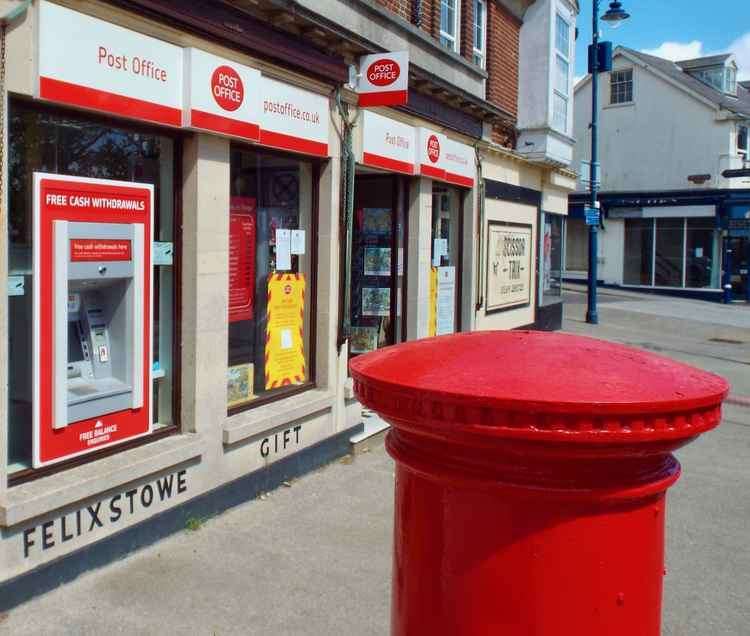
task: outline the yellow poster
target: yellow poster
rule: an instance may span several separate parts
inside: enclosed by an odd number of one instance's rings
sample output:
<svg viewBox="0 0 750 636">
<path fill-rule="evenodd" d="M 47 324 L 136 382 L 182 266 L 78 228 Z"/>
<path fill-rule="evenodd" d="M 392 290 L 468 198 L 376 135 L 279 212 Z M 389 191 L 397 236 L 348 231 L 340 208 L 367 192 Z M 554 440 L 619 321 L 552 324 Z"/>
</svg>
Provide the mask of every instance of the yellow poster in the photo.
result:
<svg viewBox="0 0 750 636">
<path fill-rule="evenodd" d="M 436 335 L 437 331 L 437 298 L 438 284 L 437 267 L 431 267 L 430 272 L 429 297 L 428 336 L 431 337 Z"/>
<path fill-rule="evenodd" d="M 265 390 L 303 383 L 306 377 L 304 350 L 304 313 L 305 279 L 303 274 L 275 273 L 269 279 L 268 286 L 265 358 Z"/>
</svg>

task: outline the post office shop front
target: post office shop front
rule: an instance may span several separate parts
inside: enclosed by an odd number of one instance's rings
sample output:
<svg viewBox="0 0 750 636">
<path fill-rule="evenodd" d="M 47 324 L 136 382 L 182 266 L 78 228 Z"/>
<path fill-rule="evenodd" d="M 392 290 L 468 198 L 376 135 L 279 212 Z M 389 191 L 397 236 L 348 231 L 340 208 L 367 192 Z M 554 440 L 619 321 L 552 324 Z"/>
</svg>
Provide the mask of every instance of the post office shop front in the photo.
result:
<svg viewBox="0 0 750 636">
<path fill-rule="evenodd" d="M 290 472 L 309 469 L 347 450 L 355 422 L 347 419 L 342 387 L 346 360 L 340 360 L 336 343 L 338 295 L 339 149 L 329 97 L 334 83 L 289 66 L 276 66 L 246 53 L 102 3 L 86 3 L 86 10 L 39 0 L 7 30 L 7 148 L 3 170 L 8 212 L 2 240 L 7 256 L 8 295 L 0 305 L 2 344 L 8 363 L 0 369 L 7 396 L 0 417 L 0 597 L 13 599 L 9 586 L 19 577 L 41 576 L 39 566 L 55 561 L 70 572 L 82 566 L 70 555 L 107 537 L 131 546 L 147 535 L 184 527 L 184 516 L 222 508 L 231 497 L 248 498 L 271 487 Z"/>
<path fill-rule="evenodd" d="M 463 267 L 464 246 L 471 223 L 464 225 L 464 218 L 472 209 L 475 175 L 475 151 L 471 145 L 451 138 L 427 122 L 385 109 L 359 111 L 355 151 L 357 163 L 354 185 L 354 208 L 350 270 L 349 305 L 351 331 L 350 354 L 355 355 L 406 340 L 458 331 L 462 328 L 461 288 L 464 275 L 471 276 Z"/>
</svg>

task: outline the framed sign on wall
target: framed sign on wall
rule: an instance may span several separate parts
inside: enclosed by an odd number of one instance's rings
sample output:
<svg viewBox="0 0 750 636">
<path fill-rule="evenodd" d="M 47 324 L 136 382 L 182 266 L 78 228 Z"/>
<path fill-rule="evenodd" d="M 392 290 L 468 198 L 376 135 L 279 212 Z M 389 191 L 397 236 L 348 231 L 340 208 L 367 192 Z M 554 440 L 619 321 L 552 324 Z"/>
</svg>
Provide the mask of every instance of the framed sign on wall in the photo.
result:
<svg viewBox="0 0 750 636">
<path fill-rule="evenodd" d="M 523 224 L 488 221 L 488 230 L 486 292 L 486 313 L 490 313 L 528 306 L 531 300 L 532 266 L 532 225 Z"/>
</svg>

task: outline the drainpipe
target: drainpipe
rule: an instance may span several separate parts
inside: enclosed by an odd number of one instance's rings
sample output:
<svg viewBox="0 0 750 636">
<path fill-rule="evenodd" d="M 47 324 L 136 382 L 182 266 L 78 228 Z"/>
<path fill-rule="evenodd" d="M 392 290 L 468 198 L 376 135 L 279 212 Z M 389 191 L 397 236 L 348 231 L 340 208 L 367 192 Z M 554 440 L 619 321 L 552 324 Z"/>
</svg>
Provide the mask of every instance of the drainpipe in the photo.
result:
<svg viewBox="0 0 750 636">
<path fill-rule="evenodd" d="M 482 173 L 482 161 L 478 143 L 475 147 L 475 152 L 477 171 L 478 195 L 478 218 L 477 235 L 476 290 L 476 297 L 475 312 L 477 312 L 484 306 L 483 287 L 483 275 L 484 271 L 482 268 L 483 263 L 484 247 L 485 201 L 485 185 Z"/>
</svg>

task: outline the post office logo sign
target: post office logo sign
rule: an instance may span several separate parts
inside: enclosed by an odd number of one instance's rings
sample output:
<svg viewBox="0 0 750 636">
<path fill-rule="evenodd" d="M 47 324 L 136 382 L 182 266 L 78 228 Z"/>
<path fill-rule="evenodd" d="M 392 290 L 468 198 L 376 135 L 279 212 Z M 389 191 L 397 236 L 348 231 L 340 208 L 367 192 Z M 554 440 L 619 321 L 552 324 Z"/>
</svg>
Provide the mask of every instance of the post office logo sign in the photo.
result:
<svg viewBox="0 0 750 636">
<path fill-rule="evenodd" d="M 242 80 L 239 74 L 232 67 L 225 65 L 217 67 L 213 73 L 211 79 L 211 92 L 216 102 L 222 109 L 232 112 L 237 110 L 242 104 L 244 100 L 244 88 Z"/>
<path fill-rule="evenodd" d="M 401 73 L 399 64 L 395 60 L 388 58 L 384 58 L 375 61 L 368 66 L 367 73 L 367 78 L 372 85 L 381 87 L 390 85 L 397 81 Z"/>
<path fill-rule="evenodd" d="M 427 141 L 427 152 L 429 160 L 433 163 L 437 163 L 440 158 L 440 143 L 438 138 L 435 134 L 431 134 Z"/>
</svg>

